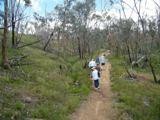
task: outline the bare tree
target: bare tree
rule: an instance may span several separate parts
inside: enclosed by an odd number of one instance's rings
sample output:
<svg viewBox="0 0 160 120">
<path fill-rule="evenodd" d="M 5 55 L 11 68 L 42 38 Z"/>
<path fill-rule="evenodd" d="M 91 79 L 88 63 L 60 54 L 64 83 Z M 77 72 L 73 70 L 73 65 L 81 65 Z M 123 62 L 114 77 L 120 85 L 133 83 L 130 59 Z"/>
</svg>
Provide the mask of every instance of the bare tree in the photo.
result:
<svg viewBox="0 0 160 120">
<path fill-rule="evenodd" d="M 10 67 L 7 55 L 7 42 L 8 28 L 8 0 L 4 0 L 4 13 L 5 11 L 4 20 L 4 30 L 2 42 L 2 64 L 3 68 L 8 69 L 10 69 Z"/>
<path fill-rule="evenodd" d="M 15 30 L 17 26 L 17 30 L 19 29 L 18 26 L 19 28 L 19 24 L 24 18 L 25 20 L 24 12 L 27 6 L 28 7 L 31 3 L 31 1 L 29 0 L 22 0 L 26 3 L 25 4 L 23 7 L 23 9 L 20 4 L 21 4 L 21 0 L 10 0 L 10 3 L 9 8 L 11 9 L 9 9 L 11 12 L 10 17 L 11 15 L 11 23 L 12 37 L 12 46 L 14 49 L 17 45 L 18 44 L 16 34 L 15 35 L 16 31 L 16 30 Z"/>
</svg>

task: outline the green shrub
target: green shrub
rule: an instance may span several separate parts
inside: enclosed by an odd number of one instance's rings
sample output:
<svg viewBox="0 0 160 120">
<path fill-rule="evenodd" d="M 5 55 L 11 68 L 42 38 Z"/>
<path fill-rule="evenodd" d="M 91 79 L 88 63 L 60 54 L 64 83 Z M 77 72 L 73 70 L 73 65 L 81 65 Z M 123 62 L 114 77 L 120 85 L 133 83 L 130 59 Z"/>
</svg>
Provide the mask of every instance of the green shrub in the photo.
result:
<svg viewBox="0 0 160 120">
<path fill-rule="evenodd" d="M 111 76 L 112 85 L 112 89 L 116 95 L 115 98 L 115 106 L 119 109 L 119 113 L 118 118 L 122 120 L 124 119 L 143 120 L 159 120 L 160 116 L 160 91 L 160 86 L 157 84 L 155 84 L 150 81 L 139 81 L 133 80 L 126 78 L 126 75 L 125 70 L 123 65 L 121 64 L 123 60 L 121 58 L 111 57 L 110 60 L 112 64 L 112 73 L 111 71 L 112 77 Z"/>
</svg>

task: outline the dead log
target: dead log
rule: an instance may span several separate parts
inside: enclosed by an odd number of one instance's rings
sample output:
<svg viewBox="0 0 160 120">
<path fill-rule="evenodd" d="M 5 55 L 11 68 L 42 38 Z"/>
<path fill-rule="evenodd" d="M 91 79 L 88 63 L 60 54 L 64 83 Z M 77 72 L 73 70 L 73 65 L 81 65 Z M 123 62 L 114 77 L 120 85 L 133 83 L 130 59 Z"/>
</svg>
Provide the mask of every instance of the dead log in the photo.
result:
<svg viewBox="0 0 160 120">
<path fill-rule="evenodd" d="M 12 68 L 13 67 L 20 66 L 26 66 L 34 64 L 31 62 L 25 62 L 27 63 L 23 62 L 25 63 L 14 63 L 10 64 Z"/>
<path fill-rule="evenodd" d="M 40 40 L 27 44 L 17 47 L 17 49 L 18 49 L 28 46 L 39 43 L 41 41 Z"/>
<path fill-rule="evenodd" d="M 140 67 L 142 65 L 140 64 L 146 62 L 146 56 L 144 56 L 140 57 L 137 61 L 133 61 L 132 63 L 132 67 Z"/>
<path fill-rule="evenodd" d="M 9 58 L 10 61 L 15 60 L 20 60 L 28 57 L 28 55 L 24 55 L 22 56 L 15 56 L 11 58 Z"/>
</svg>

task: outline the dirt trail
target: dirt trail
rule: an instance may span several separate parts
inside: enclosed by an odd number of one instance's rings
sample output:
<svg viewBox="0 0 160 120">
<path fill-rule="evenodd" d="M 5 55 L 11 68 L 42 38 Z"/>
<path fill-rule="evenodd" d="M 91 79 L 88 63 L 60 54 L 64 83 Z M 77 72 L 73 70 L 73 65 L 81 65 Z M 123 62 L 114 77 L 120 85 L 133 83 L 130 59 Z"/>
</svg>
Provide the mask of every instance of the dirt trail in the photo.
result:
<svg viewBox="0 0 160 120">
<path fill-rule="evenodd" d="M 100 91 L 93 91 L 89 96 L 87 100 L 81 104 L 80 108 L 75 111 L 71 116 L 71 120 L 113 120 L 114 114 L 115 112 L 113 111 L 112 104 L 112 93 L 110 87 L 110 70 L 111 66 L 109 63 L 104 66 L 103 65 L 102 72 L 101 76 L 102 75 L 100 83 Z"/>
</svg>

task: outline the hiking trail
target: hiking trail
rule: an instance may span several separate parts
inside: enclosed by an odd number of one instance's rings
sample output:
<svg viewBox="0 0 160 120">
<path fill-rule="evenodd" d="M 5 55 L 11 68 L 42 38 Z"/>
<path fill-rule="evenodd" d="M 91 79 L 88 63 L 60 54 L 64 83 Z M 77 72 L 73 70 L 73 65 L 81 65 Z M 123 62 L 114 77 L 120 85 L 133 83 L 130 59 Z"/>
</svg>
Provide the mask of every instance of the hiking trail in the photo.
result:
<svg viewBox="0 0 160 120">
<path fill-rule="evenodd" d="M 71 116 L 71 120 L 113 120 L 115 113 L 112 107 L 112 94 L 110 84 L 110 74 L 111 64 L 107 62 L 107 64 L 106 65 L 102 67 L 102 71 L 101 76 L 102 76 L 100 82 L 100 90 L 98 91 L 93 90 L 89 96 L 88 96 L 87 100 L 83 102 L 80 106 Z"/>
</svg>

